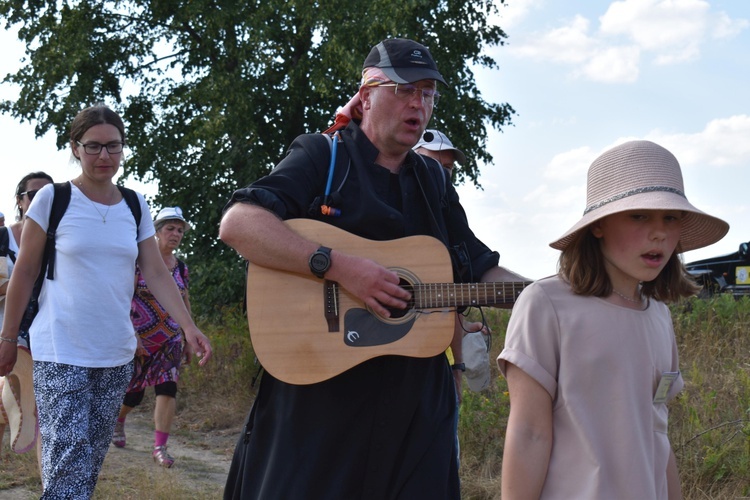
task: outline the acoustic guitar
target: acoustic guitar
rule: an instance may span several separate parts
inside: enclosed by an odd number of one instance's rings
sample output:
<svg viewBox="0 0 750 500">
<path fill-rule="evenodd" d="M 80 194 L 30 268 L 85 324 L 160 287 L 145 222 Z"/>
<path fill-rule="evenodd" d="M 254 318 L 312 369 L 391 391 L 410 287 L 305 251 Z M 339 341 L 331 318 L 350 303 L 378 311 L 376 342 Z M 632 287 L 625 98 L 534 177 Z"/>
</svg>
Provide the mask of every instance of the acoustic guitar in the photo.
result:
<svg viewBox="0 0 750 500">
<path fill-rule="evenodd" d="M 333 377 L 371 358 L 386 355 L 429 357 L 445 351 L 453 336 L 456 307 L 512 304 L 528 282 L 454 283 L 449 252 L 441 241 L 430 236 L 413 236 L 387 241 L 375 241 L 359 237 L 331 225 L 308 219 L 294 219 L 285 222 L 289 227 L 304 237 L 339 251 L 373 260 L 399 274 L 402 287 L 410 291 L 412 298 L 406 310 L 393 309 L 388 319 L 373 312 L 361 301 L 335 282 L 308 275 L 276 270 L 253 264 L 249 265 L 247 281 L 247 313 L 252 344 L 259 361 L 270 374 L 286 383 L 302 385 L 317 383 Z"/>
</svg>

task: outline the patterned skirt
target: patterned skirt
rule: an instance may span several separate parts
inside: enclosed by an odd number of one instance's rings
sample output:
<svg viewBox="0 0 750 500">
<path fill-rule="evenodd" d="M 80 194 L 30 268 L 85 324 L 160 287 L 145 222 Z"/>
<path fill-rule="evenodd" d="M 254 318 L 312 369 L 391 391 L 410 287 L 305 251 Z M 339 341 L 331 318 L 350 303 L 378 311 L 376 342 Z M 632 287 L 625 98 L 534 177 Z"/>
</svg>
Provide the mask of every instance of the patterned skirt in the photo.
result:
<svg viewBox="0 0 750 500">
<path fill-rule="evenodd" d="M 134 366 L 133 377 L 129 386 L 126 392 L 139 392 L 150 386 L 154 386 L 169 381 L 177 382 L 183 352 L 182 341 L 182 335 L 170 338 L 167 342 L 163 343 L 157 351 L 147 355 L 136 355 L 134 361 Z"/>
</svg>

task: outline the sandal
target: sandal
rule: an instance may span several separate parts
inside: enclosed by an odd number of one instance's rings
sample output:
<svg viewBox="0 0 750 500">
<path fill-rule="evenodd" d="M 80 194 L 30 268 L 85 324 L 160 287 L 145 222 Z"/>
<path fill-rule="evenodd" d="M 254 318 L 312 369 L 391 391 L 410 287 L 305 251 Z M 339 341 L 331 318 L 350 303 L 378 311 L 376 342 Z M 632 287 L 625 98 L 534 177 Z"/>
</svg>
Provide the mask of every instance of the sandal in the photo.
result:
<svg viewBox="0 0 750 500">
<path fill-rule="evenodd" d="M 175 460 L 167 452 L 167 448 L 166 444 L 161 446 L 155 446 L 153 451 L 152 456 L 155 462 L 159 465 L 166 468 L 171 468 Z"/>
<path fill-rule="evenodd" d="M 126 436 L 124 430 L 124 422 L 117 421 L 112 439 L 112 443 L 117 447 L 121 448 L 125 447 L 126 443 Z"/>
</svg>

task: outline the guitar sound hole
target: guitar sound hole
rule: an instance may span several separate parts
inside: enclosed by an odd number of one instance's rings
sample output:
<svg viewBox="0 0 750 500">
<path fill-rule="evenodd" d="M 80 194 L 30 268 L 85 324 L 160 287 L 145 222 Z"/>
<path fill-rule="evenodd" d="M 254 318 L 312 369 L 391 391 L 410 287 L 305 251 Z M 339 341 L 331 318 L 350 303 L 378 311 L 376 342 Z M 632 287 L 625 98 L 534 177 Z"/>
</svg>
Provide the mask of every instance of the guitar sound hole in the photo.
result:
<svg viewBox="0 0 750 500">
<path fill-rule="evenodd" d="M 399 286 L 404 289 L 408 291 L 411 295 L 411 299 L 407 303 L 406 309 L 388 308 L 392 319 L 404 317 L 408 312 L 414 308 L 414 292 L 412 284 L 407 281 L 403 278 L 400 278 Z"/>
</svg>

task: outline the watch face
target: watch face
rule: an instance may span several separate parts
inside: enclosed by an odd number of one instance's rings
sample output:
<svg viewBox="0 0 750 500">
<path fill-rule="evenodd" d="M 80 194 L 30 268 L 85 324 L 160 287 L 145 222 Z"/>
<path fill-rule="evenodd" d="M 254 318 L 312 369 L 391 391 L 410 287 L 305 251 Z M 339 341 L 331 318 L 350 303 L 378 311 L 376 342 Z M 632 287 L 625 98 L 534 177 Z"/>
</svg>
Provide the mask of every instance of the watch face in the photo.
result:
<svg viewBox="0 0 750 500">
<path fill-rule="evenodd" d="M 313 268 L 319 271 L 326 271 L 329 264 L 329 260 L 327 256 L 323 253 L 315 253 L 312 257 L 310 263 Z"/>
</svg>

